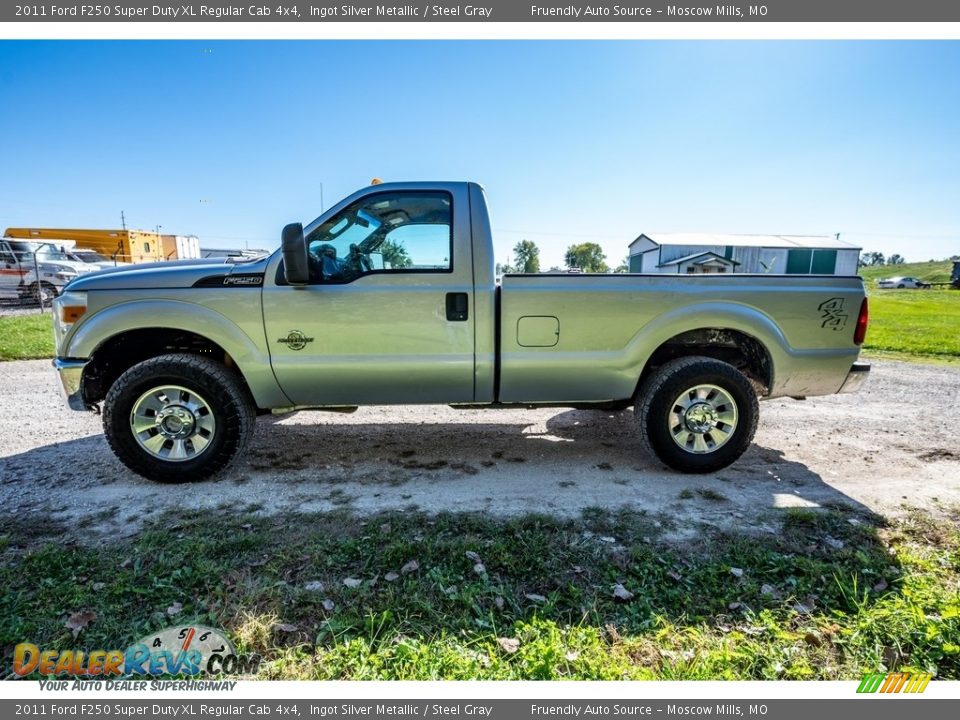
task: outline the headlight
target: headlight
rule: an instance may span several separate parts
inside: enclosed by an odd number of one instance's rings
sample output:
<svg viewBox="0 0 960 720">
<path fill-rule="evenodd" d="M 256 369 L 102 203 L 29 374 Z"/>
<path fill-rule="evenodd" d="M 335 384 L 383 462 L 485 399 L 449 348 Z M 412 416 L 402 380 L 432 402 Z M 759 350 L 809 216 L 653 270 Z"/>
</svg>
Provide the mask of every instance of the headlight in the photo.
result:
<svg viewBox="0 0 960 720">
<path fill-rule="evenodd" d="M 85 313 L 87 309 L 87 293 L 82 291 L 63 292 L 53 302 L 53 310 L 55 342 L 58 356 L 61 356 L 61 343 L 69 330 Z"/>
</svg>

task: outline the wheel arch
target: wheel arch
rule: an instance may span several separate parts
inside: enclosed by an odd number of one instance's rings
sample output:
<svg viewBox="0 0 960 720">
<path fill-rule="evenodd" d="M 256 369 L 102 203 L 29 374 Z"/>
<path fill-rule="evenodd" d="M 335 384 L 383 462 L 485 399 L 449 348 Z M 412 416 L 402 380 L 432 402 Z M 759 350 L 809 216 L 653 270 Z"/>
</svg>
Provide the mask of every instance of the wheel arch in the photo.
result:
<svg viewBox="0 0 960 720">
<path fill-rule="evenodd" d="M 90 363 L 84 371 L 83 387 L 85 400 L 91 403 L 101 401 L 118 376 L 138 362 L 164 354 L 184 352 L 207 356 L 236 369 L 258 408 L 283 406 L 289 403 L 273 376 L 269 355 L 233 322 L 212 310 L 190 303 L 162 301 L 136 301 L 112 306 L 94 314 L 79 325 L 69 339 L 62 354 L 67 357 L 90 358 Z"/>
<path fill-rule="evenodd" d="M 669 361 L 684 357 L 697 356 L 709 357 L 726 362 L 744 373 L 755 385 L 759 396 L 769 394 L 773 381 L 773 362 L 767 348 L 755 337 L 736 329 L 717 327 L 705 327 L 682 332 L 670 338 L 657 347 L 647 360 L 637 384 L 638 391 L 647 377 Z"/>
<path fill-rule="evenodd" d="M 646 340 L 645 344 L 650 350 L 638 367 L 634 397 L 638 393 L 647 377 L 670 360 L 688 356 L 702 356 L 715 358 L 729 363 L 746 374 L 755 385 L 759 395 L 769 394 L 774 385 L 778 359 L 786 354 L 787 342 L 778 326 L 769 317 L 754 308 L 730 303 L 711 303 L 685 307 L 657 318 L 652 325 L 642 329 L 638 335 Z"/>
</svg>

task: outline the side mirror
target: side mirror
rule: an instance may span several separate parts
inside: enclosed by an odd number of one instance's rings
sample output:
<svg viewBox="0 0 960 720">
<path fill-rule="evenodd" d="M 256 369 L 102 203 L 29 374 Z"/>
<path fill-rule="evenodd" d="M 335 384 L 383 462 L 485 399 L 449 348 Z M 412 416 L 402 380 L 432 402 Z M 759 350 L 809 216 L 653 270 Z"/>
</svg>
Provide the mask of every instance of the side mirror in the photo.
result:
<svg viewBox="0 0 960 720">
<path fill-rule="evenodd" d="M 285 226 L 282 231 L 281 238 L 282 255 L 284 263 L 284 273 L 286 281 L 292 285 L 304 285 L 309 283 L 309 269 L 307 251 L 302 224 L 298 223 L 293 223 Z"/>
</svg>

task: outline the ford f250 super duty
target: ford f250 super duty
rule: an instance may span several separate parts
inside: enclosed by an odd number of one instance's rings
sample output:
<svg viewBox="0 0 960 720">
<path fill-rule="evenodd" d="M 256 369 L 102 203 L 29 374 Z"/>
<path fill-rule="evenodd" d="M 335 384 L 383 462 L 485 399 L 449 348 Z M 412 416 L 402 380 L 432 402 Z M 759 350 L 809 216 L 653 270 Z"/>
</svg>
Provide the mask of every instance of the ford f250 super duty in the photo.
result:
<svg viewBox="0 0 960 720">
<path fill-rule="evenodd" d="M 748 448 L 757 426 L 759 397 L 801 397 L 853 391 L 863 383 L 870 366 L 857 361 L 867 322 L 867 305 L 860 277 L 747 275 L 517 274 L 496 282 L 490 224 L 483 189 L 474 183 L 415 183 L 377 184 L 349 196 L 306 227 L 290 224 L 283 230 L 280 249 L 268 257 L 243 261 L 193 260 L 109 269 L 73 280 L 55 303 L 56 366 L 70 408 L 95 410 L 102 402 L 104 432 L 114 452 L 131 469 L 156 481 L 201 479 L 225 467 L 246 445 L 258 414 L 311 408 L 345 411 L 369 404 L 448 404 L 458 407 L 548 406 L 623 409 L 634 405 L 640 442 L 666 464 L 683 472 L 710 472 L 731 464 Z"/>
</svg>

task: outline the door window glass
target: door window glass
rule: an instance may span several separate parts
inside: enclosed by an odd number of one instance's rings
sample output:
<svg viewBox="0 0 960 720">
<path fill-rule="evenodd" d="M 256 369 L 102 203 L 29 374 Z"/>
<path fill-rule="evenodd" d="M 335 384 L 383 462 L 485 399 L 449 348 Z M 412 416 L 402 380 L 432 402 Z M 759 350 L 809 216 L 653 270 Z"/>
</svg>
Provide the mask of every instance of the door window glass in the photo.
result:
<svg viewBox="0 0 960 720">
<path fill-rule="evenodd" d="M 385 272 L 450 272 L 452 268 L 451 256 L 452 238 L 452 211 L 450 194 L 442 192 L 407 191 L 378 193 L 361 199 L 315 229 L 306 237 L 311 283 L 345 283 L 367 274 Z"/>
</svg>

